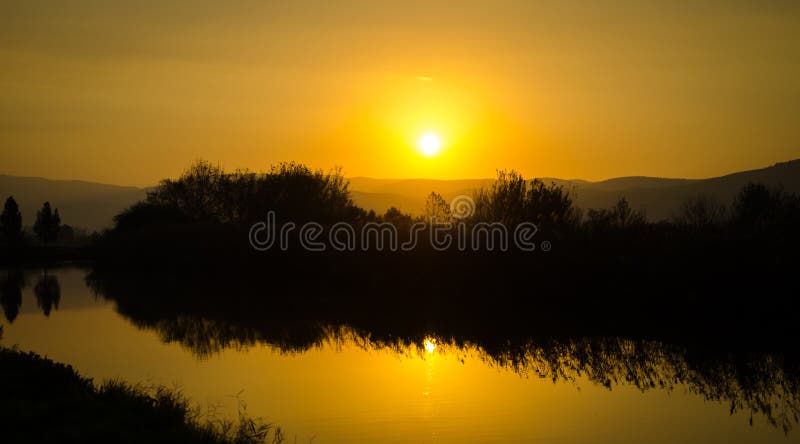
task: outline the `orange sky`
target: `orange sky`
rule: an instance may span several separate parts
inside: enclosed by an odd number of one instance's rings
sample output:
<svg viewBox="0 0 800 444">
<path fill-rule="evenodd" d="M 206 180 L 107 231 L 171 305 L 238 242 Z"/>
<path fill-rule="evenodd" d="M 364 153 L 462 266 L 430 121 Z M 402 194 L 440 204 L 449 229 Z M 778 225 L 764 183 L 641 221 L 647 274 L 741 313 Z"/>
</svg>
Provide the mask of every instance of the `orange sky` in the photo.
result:
<svg viewBox="0 0 800 444">
<path fill-rule="evenodd" d="M 120 184 L 149 185 L 164 177 L 176 175 L 194 159 L 203 158 L 230 168 L 265 169 L 272 163 L 291 159 L 324 169 L 340 165 L 348 176 L 457 178 L 493 177 L 497 168 L 515 168 L 527 176 L 597 179 L 626 175 L 707 177 L 800 157 L 800 3 L 788 1 L 748 2 L 734 0 L 703 3 L 620 1 L 611 6 L 602 2 L 404 2 L 388 6 L 382 2 L 231 2 L 40 2 L 10 0 L 0 5 L 0 173 L 81 179 Z M 436 131 L 444 143 L 440 155 L 429 158 L 420 155 L 414 142 L 424 131 Z"/>
</svg>

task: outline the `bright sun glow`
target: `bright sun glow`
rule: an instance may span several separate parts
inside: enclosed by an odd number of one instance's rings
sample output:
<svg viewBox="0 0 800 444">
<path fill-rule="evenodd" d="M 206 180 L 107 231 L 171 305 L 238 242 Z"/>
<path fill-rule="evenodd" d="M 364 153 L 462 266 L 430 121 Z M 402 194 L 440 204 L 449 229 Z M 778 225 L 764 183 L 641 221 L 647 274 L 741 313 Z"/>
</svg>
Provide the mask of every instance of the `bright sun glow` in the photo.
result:
<svg viewBox="0 0 800 444">
<path fill-rule="evenodd" d="M 424 341 L 424 347 L 427 353 L 433 353 L 436 348 L 436 344 L 434 339 L 426 338 Z"/>
<path fill-rule="evenodd" d="M 435 156 L 440 151 L 441 147 L 441 140 L 438 135 L 432 132 L 425 132 L 420 138 L 418 142 L 418 147 L 420 151 L 424 156 L 429 157 Z"/>
</svg>

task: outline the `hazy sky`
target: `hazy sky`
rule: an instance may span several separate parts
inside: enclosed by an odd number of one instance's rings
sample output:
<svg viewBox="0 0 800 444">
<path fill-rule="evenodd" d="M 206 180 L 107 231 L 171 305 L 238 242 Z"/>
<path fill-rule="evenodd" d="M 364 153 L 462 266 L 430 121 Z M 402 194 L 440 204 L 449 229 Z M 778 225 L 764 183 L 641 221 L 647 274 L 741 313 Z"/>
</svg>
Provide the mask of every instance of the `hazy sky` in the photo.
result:
<svg viewBox="0 0 800 444">
<path fill-rule="evenodd" d="M 490 2 L 198 1 L 69 1 L 3 0 L 0 4 L 0 173 L 81 179 L 121 184 L 149 185 L 166 176 L 175 176 L 194 159 L 203 158 L 230 168 L 267 169 L 269 164 L 292 159 L 325 169 L 340 165 L 348 176 L 456 178 L 492 177 L 497 168 L 515 168 L 527 176 L 598 179 L 624 175 L 707 177 L 800 157 L 800 1 L 790 1 L 560 2 Z M 437 132 L 445 145 L 439 157 L 425 158 L 416 150 L 416 140 L 425 130 Z"/>
</svg>

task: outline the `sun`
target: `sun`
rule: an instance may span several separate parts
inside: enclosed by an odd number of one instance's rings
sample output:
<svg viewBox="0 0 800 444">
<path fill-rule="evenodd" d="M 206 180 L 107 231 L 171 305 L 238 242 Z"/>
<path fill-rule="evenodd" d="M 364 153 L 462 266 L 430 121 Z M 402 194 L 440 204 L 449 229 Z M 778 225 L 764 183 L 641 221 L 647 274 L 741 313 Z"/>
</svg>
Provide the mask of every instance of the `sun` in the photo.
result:
<svg viewBox="0 0 800 444">
<path fill-rule="evenodd" d="M 418 148 L 422 155 L 426 157 L 432 157 L 438 154 L 441 149 L 441 140 L 437 134 L 433 132 L 424 132 L 420 137 L 418 141 Z"/>
</svg>

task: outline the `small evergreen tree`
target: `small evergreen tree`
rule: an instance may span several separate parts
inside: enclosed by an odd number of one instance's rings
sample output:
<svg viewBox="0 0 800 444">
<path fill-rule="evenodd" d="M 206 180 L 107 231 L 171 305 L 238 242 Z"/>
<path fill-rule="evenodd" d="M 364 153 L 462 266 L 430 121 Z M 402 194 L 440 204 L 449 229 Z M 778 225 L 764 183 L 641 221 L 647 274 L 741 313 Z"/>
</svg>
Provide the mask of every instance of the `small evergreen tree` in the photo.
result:
<svg viewBox="0 0 800 444">
<path fill-rule="evenodd" d="M 33 228 L 38 239 L 45 244 L 54 242 L 57 238 L 60 227 L 60 216 L 57 208 L 53 213 L 49 202 L 45 202 L 41 210 L 38 211 L 36 221 Z"/>
<path fill-rule="evenodd" d="M 8 197 L 5 203 L 3 211 L 0 215 L 0 228 L 3 237 L 9 245 L 14 245 L 20 241 L 22 234 L 21 228 L 22 226 L 22 220 L 18 205 L 13 197 Z"/>
</svg>

